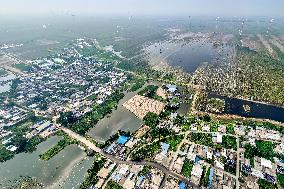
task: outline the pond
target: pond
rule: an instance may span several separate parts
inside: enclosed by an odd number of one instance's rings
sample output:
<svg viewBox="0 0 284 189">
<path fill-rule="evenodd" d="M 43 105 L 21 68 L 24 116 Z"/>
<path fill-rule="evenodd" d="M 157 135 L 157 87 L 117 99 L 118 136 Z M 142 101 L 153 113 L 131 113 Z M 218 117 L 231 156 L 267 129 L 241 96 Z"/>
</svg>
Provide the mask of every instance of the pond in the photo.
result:
<svg viewBox="0 0 284 189">
<path fill-rule="evenodd" d="M 112 111 L 112 113 L 108 116 L 107 116 L 98 122 L 96 126 L 89 131 L 88 134 L 96 140 L 100 142 L 104 142 L 105 141 L 111 136 L 118 132 L 118 130 L 128 131 L 133 132 L 138 129 L 141 125 L 142 124 L 142 120 L 138 119 L 135 115 L 122 106 L 124 102 L 125 102 L 138 93 L 135 92 L 130 92 L 126 93 L 123 99 L 119 101 L 118 107 L 117 109 Z"/>
<path fill-rule="evenodd" d="M 218 98 L 225 100 L 225 111 L 222 113 L 229 114 L 237 115 L 239 116 L 252 118 L 267 119 L 276 121 L 284 123 L 284 108 L 269 104 L 264 103 L 245 100 L 234 98 L 225 97 L 223 96 L 211 93 L 210 92 L 209 97 Z M 250 110 L 245 112 L 244 107 L 245 106 L 249 106 Z"/>
</svg>

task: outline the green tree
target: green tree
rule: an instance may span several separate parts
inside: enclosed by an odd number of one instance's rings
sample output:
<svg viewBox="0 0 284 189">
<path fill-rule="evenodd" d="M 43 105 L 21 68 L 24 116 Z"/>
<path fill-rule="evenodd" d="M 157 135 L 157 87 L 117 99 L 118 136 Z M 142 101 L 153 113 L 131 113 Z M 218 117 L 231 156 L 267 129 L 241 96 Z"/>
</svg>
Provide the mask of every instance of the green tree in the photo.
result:
<svg viewBox="0 0 284 189">
<path fill-rule="evenodd" d="M 106 186 L 105 188 L 108 189 L 122 189 L 124 188 L 117 183 L 113 181 L 109 181 Z"/>
<path fill-rule="evenodd" d="M 284 187 L 284 175 L 280 174 L 277 174 L 277 178 L 278 182 L 281 187 Z"/>
<path fill-rule="evenodd" d="M 58 122 L 62 125 L 66 127 L 71 124 L 75 123 L 77 120 L 74 115 L 73 112 L 69 111 L 70 112 L 65 112 L 61 113 L 59 119 L 58 117 Z"/>
<path fill-rule="evenodd" d="M 181 173 L 183 173 L 181 174 L 188 178 L 192 177 L 191 176 L 192 169 L 194 164 L 194 162 L 186 159 L 183 165 Z"/>
<path fill-rule="evenodd" d="M 274 154 L 274 144 L 270 141 L 256 141 L 257 154 L 259 157 L 263 157 L 268 159 L 272 159 L 272 158 Z"/>
<path fill-rule="evenodd" d="M 143 117 L 144 124 L 152 128 L 152 129 L 156 127 L 159 122 L 159 116 L 156 114 L 152 112 L 148 112 L 144 118 Z"/>
</svg>

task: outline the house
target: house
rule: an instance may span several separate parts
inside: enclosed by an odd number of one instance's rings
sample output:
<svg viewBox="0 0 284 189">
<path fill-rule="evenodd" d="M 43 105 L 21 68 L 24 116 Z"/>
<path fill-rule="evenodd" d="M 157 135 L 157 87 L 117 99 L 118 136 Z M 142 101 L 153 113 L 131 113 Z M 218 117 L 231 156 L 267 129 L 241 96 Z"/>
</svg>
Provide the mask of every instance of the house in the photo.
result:
<svg viewBox="0 0 284 189">
<path fill-rule="evenodd" d="M 162 153 L 164 155 L 166 155 L 168 152 L 170 145 L 166 143 L 161 143 Z"/>
<path fill-rule="evenodd" d="M 50 121 L 46 121 L 48 122 L 45 122 L 37 127 L 36 130 L 39 132 L 41 132 L 45 130 L 51 126 L 52 126 L 52 123 Z"/>
<path fill-rule="evenodd" d="M 218 133 L 214 134 L 213 135 L 213 139 L 212 137 L 213 142 L 220 143 L 222 143 L 222 134 Z"/>
<path fill-rule="evenodd" d="M 198 185 L 199 185 L 200 179 L 201 181 L 202 171 L 203 173 L 202 165 L 200 164 L 195 164 L 192 169 L 191 176 L 191 178 L 192 182 Z"/>
<path fill-rule="evenodd" d="M 262 158 L 261 159 L 261 166 L 271 169 L 272 169 L 272 162 L 269 160 Z"/>
<path fill-rule="evenodd" d="M 171 93 L 175 93 L 177 90 L 177 86 L 176 85 L 172 85 L 168 84 L 167 86 L 166 84 L 167 91 Z"/>
</svg>

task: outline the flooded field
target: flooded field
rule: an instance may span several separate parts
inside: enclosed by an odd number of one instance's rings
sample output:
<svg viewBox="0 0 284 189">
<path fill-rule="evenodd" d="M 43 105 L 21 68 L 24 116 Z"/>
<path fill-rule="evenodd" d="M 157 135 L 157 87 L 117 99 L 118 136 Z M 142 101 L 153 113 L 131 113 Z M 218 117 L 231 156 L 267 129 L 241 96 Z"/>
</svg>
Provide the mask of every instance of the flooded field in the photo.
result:
<svg viewBox="0 0 284 189">
<path fill-rule="evenodd" d="M 26 177 L 30 177 L 34 178 L 37 182 L 42 183 L 44 188 L 54 189 L 63 187 L 64 188 L 78 188 L 83 181 L 87 173 L 87 169 L 91 166 L 93 158 L 87 157 L 84 151 L 76 145 L 72 145 L 68 146 L 58 154 L 48 161 L 44 161 L 39 159 L 39 154 L 41 154 L 50 148 L 57 143 L 61 139 L 57 135 L 48 139 L 44 142 L 38 145 L 38 147 L 36 151 L 32 153 L 23 153 L 16 155 L 13 159 L 3 163 L 0 163 L 0 188 L 6 189 L 7 188 L 14 188 L 16 183 L 20 182 L 22 178 Z"/>
<path fill-rule="evenodd" d="M 98 122 L 98 123 L 94 128 L 90 130 L 88 134 L 100 142 L 103 142 L 118 131 L 119 130 L 134 132 L 136 130 L 141 126 L 142 122 L 142 120 L 138 119 L 135 115 L 122 106 L 123 103 L 134 96 L 136 93 L 130 92 L 124 95 L 126 96 L 121 100 L 119 102 L 118 108 L 111 113 L 111 115 L 106 117 Z"/>
<path fill-rule="evenodd" d="M 198 67 L 204 63 L 214 63 L 226 56 L 230 52 L 231 48 L 225 45 L 223 46 L 215 46 L 210 42 L 205 39 L 201 39 L 200 41 L 188 41 L 186 42 L 182 40 L 174 41 L 166 41 L 158 43 L 155 43 L 145 48 L 144 50 L 151 65 L 158 67 L 163 67 L 167 65 L 177 68 L 181 68 L 184 71 L 188 73 L 193 73 Z"/>
<path fill-rule="evenodd" d="M 119 104 L 117 109 L 115 110 L 108 116 L 99 121 L 97 125 L 88 132 L 88 136 L 89 135 L 95 139 L 100 142 L 104 142 L 105 141 L 119 130 L 133 132 L 140 128 L 140 127 L 143 122 L 143 121 L 139 119 L 132 113 L 122 106 L 124 102 L 125 102 L 137 94 L 139 90 L 135 92 L 127 92 L 122 100 L 119 101 Z M 144 85 L 144 87 L 148 85 L 161 85 L 161 83 L 157 82 L 148 82 L 148 83 Z"/>
<path fill-rule="evenodd" d="M 177 113 L 183 115 L 183 116 L 187 116 L 190 110 L 191 105 L 187 103 L 181 103 L 180 107 L 177 111 Z"/>
</svg>

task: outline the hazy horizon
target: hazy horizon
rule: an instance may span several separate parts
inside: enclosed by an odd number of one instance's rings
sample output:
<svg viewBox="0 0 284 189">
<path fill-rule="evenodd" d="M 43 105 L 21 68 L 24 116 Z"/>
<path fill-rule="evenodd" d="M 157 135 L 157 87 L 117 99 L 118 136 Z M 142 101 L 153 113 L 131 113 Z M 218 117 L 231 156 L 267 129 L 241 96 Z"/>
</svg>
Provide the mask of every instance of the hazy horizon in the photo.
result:
<svg viewBox="0 0 284 189">
<path fill-rule="evenodd" d="M 284 6 L 284 1 L 278 0 L 240 0 L 236 1 L 230 0 L 202 0 L 198 1 L 194 0 L 150 0 L 82 0 L 40 0 L 42 1 L 34 0 L 10 0 L 1 2 L 0 11 L 0 15 L 41 15 L 39 14 L 47 15 L 77 14 L 98 15 L 176 15 L 201 15 L 240 16 L 284 16 L 283 8 Z"/>
</svg>

